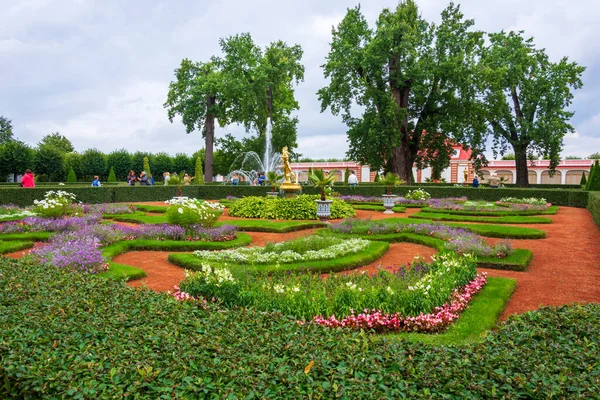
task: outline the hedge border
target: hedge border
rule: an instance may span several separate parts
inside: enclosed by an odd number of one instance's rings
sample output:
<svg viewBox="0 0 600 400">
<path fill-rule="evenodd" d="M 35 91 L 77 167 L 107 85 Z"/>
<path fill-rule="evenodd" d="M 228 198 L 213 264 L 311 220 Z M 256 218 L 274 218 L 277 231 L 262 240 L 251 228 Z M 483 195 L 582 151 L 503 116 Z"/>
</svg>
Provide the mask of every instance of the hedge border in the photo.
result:
<svg viewBox="0 0 600 400">
<path fill-rule="evenodd" d="M 593 219 L 597 225 L 600 230 L 600 192 L 590 192 L 589 194 L 589 198 L 587 206 L 587 208 L 590 212 L 592 215 Z"/>
</svg>

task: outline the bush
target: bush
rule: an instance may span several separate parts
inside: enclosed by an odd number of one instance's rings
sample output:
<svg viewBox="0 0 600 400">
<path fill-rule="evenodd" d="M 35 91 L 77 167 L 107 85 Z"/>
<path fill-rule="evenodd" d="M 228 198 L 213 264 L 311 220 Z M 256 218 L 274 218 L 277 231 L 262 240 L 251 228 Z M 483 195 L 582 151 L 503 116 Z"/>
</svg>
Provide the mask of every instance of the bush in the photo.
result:
<svg viewBox="0 0 600 400">
<path fill-rule="evenodd" d="M 202 165 L 202 161 L 200 157 L 196 157 L 195 174 L 195 183 L 198 184 L 204 184 L 204 178 Z"/>
<path fill-rule="evenodd" d="M 595 222 L 598 226 L 600 229 L 600 192 L 595 194 L 595 192 L 589 194 L 588 206 L 587 207 L 591 214 Z"/>
<path fill-rule="evenodd" d="M 110 183 L 116 183 L 117 181 L 117 180 L 114 168 L 115 167 L 111 166 L 108 177 L 107 182 Z"/>
<path fill-rule="evenodd" d="M 72 204 L 76 197 L 74 194 L 58 190 L 60 191 L 47 191 L 43 200 L 34 200 L 34 212 L 39 215 L 45 217 L 50 217 L 54 218 L 63 216 L 72 213 Z"/>
<path fill-rule="evenodd" d="M 203 303 L 181 303 L 149 290 L 130 290 L 121 283 L 20 261 L 0 260 L 0 330 L 2 334 L 0 353 L 0 398 L 141 398 L 286 398 L 365 398 L 443 398 L 594 398 L 598 394 L 597 346 L 600 304 L 576 305 L 542 309 L 511 318 L 486 336 L 481 343 L 462 346 L 431 346 L 388 338 L 373 341 L 368 333 L 326 329 L 311 324 L 301 325 L 276 313 L 263 313 L 246 309 L 226 310 Z"/>
<path fill-rule="evenodd" d="M 236 201 L 229 207 L 229 215 L 244 218 L 258 218 L 271 219 L 294 220 L 312 220 L 316 219 L 317 206 L 315 200 L 319 199 L 319 196 L 311 195 L 302 195 L 295 198 L 263 197 L 252 196 L 243 198 Z M 337 199 L 333 199 L 331 206 L 331 219 L 346 218 L 354 217 L 356 214 L 351 205 Z"/>
<path fill-rule="evenodd" d="M 600 191 L 600 165 L 598 160 L 596 160 L 593 169 L 590 174 L 586 187 L 586 190 L 591 191 Z"/>
<path fill-rule="evenodd" d="M 184 227 L 190 227 L 193 225 L 200 225 L 204 227 L 209 227 L 214 225 L 220 215 L 221 206 L 217 203 L 210 203 L 202 201 L 202 200 L 190 199 L 186 197 L 177 197 L 169 201 L 170 205 L 166 212 L 166 217 L 170 224 L 177 225 Z"/>
<path fill-rule="evenodd" d="M 75 183 L 77 182 L 77 178 L 74 169 L 71 167 L 70 167 L 66 181 L 68 183 Z"/>
<path fill-rule="evenodd" d="M 585 187 L 587 182 L 586 176 L 585 172 L 582 172 L 582 175 L 580 183 L 581 186 Z"/>
</svg>

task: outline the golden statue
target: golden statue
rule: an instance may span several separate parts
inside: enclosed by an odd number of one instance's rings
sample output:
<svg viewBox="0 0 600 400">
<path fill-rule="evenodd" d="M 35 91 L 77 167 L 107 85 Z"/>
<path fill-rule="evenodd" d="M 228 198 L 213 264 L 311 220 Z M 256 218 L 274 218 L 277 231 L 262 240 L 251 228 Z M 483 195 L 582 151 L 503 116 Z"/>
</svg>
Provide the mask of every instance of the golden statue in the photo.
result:
<svg viewBox="0 0 600 400">
<path fill-rule="evenodd" d="M 287 146 L 282 149 L 282 156 L 284 175 L 285 179 L 280 187 L 283 191 L 288 192 L 293 192 L 297 191 L 302 188 L 298 183 L 298 179 L 297 175 L 292 172 L 289 161 L 289 155 Z M 291 183 L 293 178 L 295 183 Z"/>
</svg>

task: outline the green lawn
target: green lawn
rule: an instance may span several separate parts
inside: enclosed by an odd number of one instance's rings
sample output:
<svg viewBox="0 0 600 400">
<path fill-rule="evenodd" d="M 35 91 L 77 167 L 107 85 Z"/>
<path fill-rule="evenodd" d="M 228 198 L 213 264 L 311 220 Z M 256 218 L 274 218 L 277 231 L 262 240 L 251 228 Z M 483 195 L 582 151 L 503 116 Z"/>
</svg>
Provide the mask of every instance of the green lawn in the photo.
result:
<svg viewBox="0 0 600 400">
<path fill-rule="evenodd" d="M 538 215 L 552 215 L 556 214 L 558 210 L 558 206 L 550 206 L 547 210 L 541 211 L 529 210 L 531 211 L 509 211 L 497 210 L 492 212 L 480 211 L 458 210 L 454 210 L 434 209 L 429 207 L 425 207 L 420 210 L 423 212 L 442 213 L 460 215 L 483 216 L 515 216 Z"/>
<path fill-rule="evenodd" d="M 10 241 L 0 241 L 0 254 L 5 254 L 32 248 L 34 244 L 32 241 L 21 241 L 14 240 Z"/>
<path fill-rule="evenodd" d="M 543 217 L 529 216 L 497 216 L 499 217 L 491 216 L 477 216 L 459 215 L 443 213 L 423 212 L 422 211 L 411 215 L 408 218 L 425 219 L 439 221 L 479 222 L 486 223 L 509 224 L 547 224 L 552 223 L 552 219 Z"/>
<path fill-rule="evenodd" d="M 385 207 L 383 205 L 379 204 L 352 204 L 352 207 L 356 210 L 377 211 L 385 211 Z M 391 210 L 397 213 L 404 213 L 406 210 L 406 208 L 402 206 L 396 205 Z"/>
</svg>

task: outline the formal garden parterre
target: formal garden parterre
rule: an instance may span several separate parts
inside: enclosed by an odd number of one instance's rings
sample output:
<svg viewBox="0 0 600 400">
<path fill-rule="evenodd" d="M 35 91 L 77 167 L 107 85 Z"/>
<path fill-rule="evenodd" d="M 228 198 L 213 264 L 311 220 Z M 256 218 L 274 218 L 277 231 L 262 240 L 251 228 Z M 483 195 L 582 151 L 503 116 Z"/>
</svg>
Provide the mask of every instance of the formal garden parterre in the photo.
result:
<svg viewBox="0 0 600 400">
<path fill-rule="evenodd" d="M 301 196 L 297 216 L 293 199 L 229 198 L 225 216 L 218 203 L 176 197 L 164 205 L 102 204 L 92 205 L 80 204 L 68 193 L 50 193 L 31 208 L 5 206 L 0 214 L 9 216 L 0 226 L 0 252 L 11 253 L 43 241 L 22 261 L 2 261 L 2 305 L 8 313 L 0 319 L 4 333 L 2 374 L 8 380 L 3 389 L 5 394 L 157 393 L 156 388 L 167 388 L 168 376 L 181 376 L 179 360 L 155 354 L 132 370 L 127 364 L 108 363 L 107 378 L 93 382 L 74 371 L 82 385 L 63 382 L 68 364 L 49 354 L 52 367 L 40 365 L 43 355 L 32 360 L 37 369 L 17 374 L 14 363 L 27 353 L 24 343 L 41 338 L 30 320 L 17 322 L 20 310 L 36 313 L 36 307 L 28 301 L 16 307 L 10 298 L 34 282 L 46 282 L 49 292 L 60 295 L 51 304 L 74 295 L 73 291 L 60 293 L 59 287 L 74 287 L 99 305 L 119 291 L 117 306 L 141 310 L 148 305 L 138 304 L 141 295 L 157 309 L 170 309 L 139 322 L 141 344 L 149 340 L 143 324 L 170 326 L 177 321 L 210 326 L 218 332 L 236 321 L 247 329 L 238 341 L 255 333 L 273 331 L 317 335 L 310 343 L 329 337 L 353 355 L 352 338 L 372 331 L 374 336 L 364 336 L 371 357 L 383 348 L 411 351 L 424 363 L 429 350 L 413 343 L 460 344 L 456 351 L 482 354 L 498 352 L 505 331 L 519 321 L 549 332 L 553 327 L 545 323 L 555 318 L 597 319 L 598 310 L 592 306 L 567 308 L 556 313 L 545 309 L 538 320 L 528 314 L 502 327 L 499 333 L 483 334 L 494 326 L 514 289 L 514 281 L 488 276 L 479 267 L 526 271 L 534 253 L 513 243 L 545 240 L 544 225 L 553 226 L 552 221 L 532 221 L 534 228 L 504 225 L 550 212 L 550 217 L 561 212 L 540 199 L 500 199 L 491 205 L 459 197 L 442 200 L 425 196 L 420 192 L 395 200 L 409 216 L 377 220 L 360 218 L 383 210 L 376 208 L 362 210 L 354 204 L 375 205 L 375 198 L 341 197 L 332 223 L 327 225 L 312 221 L 312 196 Z M 143 269 L 111 261 L 116 256 L 132 250 L 169 251 L 169 261 L 190 271 L 168 296 L 128 288 L 110 282 L 144 277 Z M 417 243 L 435 248 L 440 253 L 431 260 L 420 259 L 399 268 L 381 265 L 376 274 L 339 274 L 335 272 L 371 265 L 397 242 Z M 251 393 L 233 382 L 226 383 L 212 373 L 215 381 L 175 383 L 169 388 L 175 393 L 227 393 Z M 56 356 L 70 351 L 65 339 L 88 330 L 68 323 L 47 342 Z M 280 232 L 286 240 L 260 247 L 246 247 L 252 239 L 240 230 Z M 122 328 L 87 307 L 90 327 L 103 335 L 116 335 Z M 312 367 L 319 377 L 346 376 L 343 368 L 331 376 L 322 357 L 311 356 L 299 370 L 306 380 Z M 462 217 L 481 217 L 479 221 L 437 222 L 416 214 L 453 215 L 452 211 L 486 212 L 486 216 L 453 214 Z M 109 349 L 93 344 L 89 354 L 80 360 L 101 366 L 94 360 Z M 41 385 L 34 383 L 39 373 L 53 374 L 48 368 L 55 369 L 55 384 Z M 333 387 L 304 382 L 300 385 L 313 393 L 330 393 Z M 598 381 L 572 381 L 581 393 L 590 393 Z M 53 310 L 41 319 L 61 319 L 76 307 L 64 305 L 57 315 Z M 504 378 L 486 378 L 495 393 L 510 393 L 498 383 Z M 143 355 L 125 342 L 111 342 L 115 352 L 127 348 L 131 354 Z M 208 332 L 185 336 L 182 346 L 185 350 Z M 574 347 L 578 342 L 555 331 L 555 340 Z M 12 334 L 18 325 L 32 333 L 19 340 Z M 544 383 L 559 391 L 567 389 L 558 378 Z M 407 393 L 423 390 L 423 382 L 410 381 Z M 34 274 L 25 286 L 21 281 L 19 270 Z M 245 368 L 253 368 L 252 356 L 260 357 L 261 351 L 244 358 Z M 316 235 L 293 238 L 305 229 L 316 229 Z M 490 242 L 481 237 L 524 238 Z M 583 363 L 591 363 L 589 353 L 578 351 Z M 278 361 L 266 363 L 289 369 L 292 365 Z M 585 337 L 586 326 L 571 326 Z M 6 345 L 22 339 L 20 350 Z M 160 329 L 155 337 L 169 347 Z M 280 341 L 276 334 L 269 334 L 271 344 Z M 221 349 L 233 355 L 236 345 Z M 543 360 L 547 352 L 541 351 L 533 356 Z M 126 323 L 128 314 L 122 312 L 119 321 Z M 250 219 L 233 218 L 233 211 Z M 511 222 L 498 222 L 502 218 L 516 218 Z M 291 374 L 290 383 L 302 377 Z M 450 376 L 441 367 L 439 376 Z M 345 382 L 350 394 L 354 384 Z M 174 330 L 184 332 L 187 323 Z M 112 382 L 112 389 L 99 382 Z M 484 341 L 477 346 L 465 343 Z M 480 387 L 482 394 L 492 389 Z"/>
</svg>

